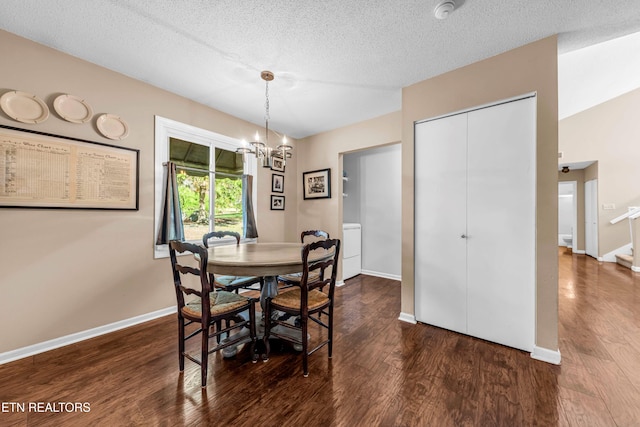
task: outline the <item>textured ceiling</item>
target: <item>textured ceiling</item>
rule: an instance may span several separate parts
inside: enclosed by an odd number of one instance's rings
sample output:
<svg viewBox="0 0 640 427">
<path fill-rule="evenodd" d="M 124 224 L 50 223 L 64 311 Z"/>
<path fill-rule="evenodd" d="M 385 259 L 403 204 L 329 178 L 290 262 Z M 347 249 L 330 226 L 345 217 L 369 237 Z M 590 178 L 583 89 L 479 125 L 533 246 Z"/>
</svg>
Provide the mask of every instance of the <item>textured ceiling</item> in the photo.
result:
<svg viewBox="0 0 640 427">
<path fill-rule="evenodd" d="M 257 124 L 264 121 L 264 85 L 259 72 L 266 69 L 275 72 L 276 78 L 270 85 L 271 128 L 298 138 L 399 110 L 401 106 L 401 88 L 414 83 L 554 34 L 559 34 L 560 52 L 567 52 L 640 30 L 640 0 L 605 1 L 601 0 L 456 0 L 458 7 L 447 20 L 436 20 L 432 13 L 439 0 L 297 0 L 240 1 L 231 0 L 1 0 L 0 5 L 0 28 L 159 87 Z"/>
</svg>

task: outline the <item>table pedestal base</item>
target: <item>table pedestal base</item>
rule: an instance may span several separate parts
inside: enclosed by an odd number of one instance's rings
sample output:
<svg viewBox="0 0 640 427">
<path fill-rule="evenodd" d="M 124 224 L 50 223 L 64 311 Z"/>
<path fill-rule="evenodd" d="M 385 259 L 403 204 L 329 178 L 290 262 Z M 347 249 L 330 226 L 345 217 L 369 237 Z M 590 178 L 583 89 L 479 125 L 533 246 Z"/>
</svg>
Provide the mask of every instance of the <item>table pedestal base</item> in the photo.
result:
<svg viewBox="0 0 640 427">
<path fill-rule="evenodd" d="M 261 318 L 257 323 L 256 333 L 258 341 L 261 342 L 264 336 L 264 314 L 266 311 L 266 302 L 267 298 L 272 298 L 278 294 L 277 277 L 275 276 L 266 276 L 264 279 L 264 284 L 261 290 L 260 297 L 260 305 L 262 309 L 262 314 Z M 301 332 L 278 325 L 273 328 L 273 330 L 282 335 L 288 336 L 296 340 L 301 341 Z M 226 348 L 222 349 L 222 354 L 224 358 L 229 358 L 234 357 L 237 353 L 237 346 L 231 346 Z M 294 350 L 300 352 L 302 351 L 302 344 L 292 344 Z M 238 333 L 248 335 L 248 329 L 244 328 Z M 247 311 L 240 314 L 243 318 L 248 319 L 248 315 Z M 275 319 L 279 316 L 279 312 L 274 312 L 271 317 Z M 290 318 L 286 322 L 293 324 L 296 318 Z"/>
<path fill-rule="evenodd" d="M 271 329 L 281 335 L 285 335 L 299 341 L 301 340 L 301 332 L 279 325 Z M 258 342 L 257 344 L 260 345 L 264 336 L 264 324 L 262 319 L 257 322 L 256 334 Z M 237 353 L 237 346 L 230 346 L 221 350 L 224 358 L 229 358 L 234 357 Z M 302 352 L 302 344 L 292 344 L 292 346 L 295 351 Z M 249 330 L 247 328 L 243 328 L 238 333 L 244 336 L 249 334 Z M 292 318 L 286 322 L 293 324 L 296 319 Z M 243 312 L 241 316 L 245 317 L 248 314 Z M 220 342 L 225 342 L 226 338 Z M 310 338 L 309 333 L 307 338 Z"/>
</svg>

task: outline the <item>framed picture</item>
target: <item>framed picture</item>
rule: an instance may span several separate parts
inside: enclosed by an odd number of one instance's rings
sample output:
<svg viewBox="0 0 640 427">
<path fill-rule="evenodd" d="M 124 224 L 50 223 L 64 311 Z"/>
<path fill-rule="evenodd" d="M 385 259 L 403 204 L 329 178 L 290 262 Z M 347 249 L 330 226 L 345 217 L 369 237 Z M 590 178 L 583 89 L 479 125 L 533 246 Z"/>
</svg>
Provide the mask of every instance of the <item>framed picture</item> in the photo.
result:
<svg viewBox="0 0 640 427">
<path fill-rule="evenodd" d="M 278 158 L 273 156 L 272 161 L 271 170 L 283 172 L 285 171 L 285 167 L 283 159 Z"/>
<path fill-rule="evenodd" d="M 41 132 L 0 125 L 0 173 L 0 207 L 100 209 L 113 210 L 138 210 L 139 170 L 139 150 Z"/>
<path fill-rule="evenodd" d="M 285 196 L 273 195 L 271 195 L 271 210 L 284 210 L 285 208 Z"/>
<path fill-rule="evenodd" d="M 272 174 L 272 192 L 279 193 L 284 193 L 284 175 L 274 174 Z"/>
<path fill-rule="evenodd" d="M 303 173 L 303 183 L 304 199 L 312 199 L 331 198 L 330 175 L 330 169 L 322 169 L 320 170 L 312 171 Z"/>
</svg>

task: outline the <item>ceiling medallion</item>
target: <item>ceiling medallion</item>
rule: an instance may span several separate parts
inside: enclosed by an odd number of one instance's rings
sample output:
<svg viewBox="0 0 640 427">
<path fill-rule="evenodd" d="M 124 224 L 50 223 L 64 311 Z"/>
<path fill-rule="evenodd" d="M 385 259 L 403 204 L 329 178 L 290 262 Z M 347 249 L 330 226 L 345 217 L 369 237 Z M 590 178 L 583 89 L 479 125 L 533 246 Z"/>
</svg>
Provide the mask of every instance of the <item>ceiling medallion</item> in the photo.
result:
<svg viewBox="0 0 640 427">
<path fill-rule="evenodd" d="M 445 0 L 438 4 L 434 10 L 434 15 L 437 19 L 442 20 L 446 19 L 456 8 L 454 1 L 449 0 Z"/>
</svg>

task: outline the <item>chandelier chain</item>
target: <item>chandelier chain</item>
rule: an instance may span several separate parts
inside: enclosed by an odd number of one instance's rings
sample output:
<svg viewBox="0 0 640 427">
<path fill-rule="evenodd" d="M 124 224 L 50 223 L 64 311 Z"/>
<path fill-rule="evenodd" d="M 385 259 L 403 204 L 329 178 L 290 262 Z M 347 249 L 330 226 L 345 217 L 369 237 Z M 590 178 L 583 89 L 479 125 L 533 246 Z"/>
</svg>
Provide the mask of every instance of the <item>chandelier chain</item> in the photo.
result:
<svg viewBox="0 0 640 427">
<path fill-rule="evenodd" d="M 269 111 L 269 81 L 267 80 L 264 82 L 266 83 L 265 88 L 265 138 L 265 142 L 268 142 L 268 138 L 269 128 L 268 123 L 270 118 Z"/>
</svg>

